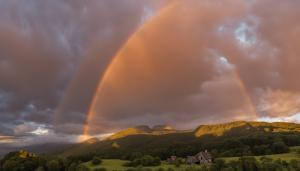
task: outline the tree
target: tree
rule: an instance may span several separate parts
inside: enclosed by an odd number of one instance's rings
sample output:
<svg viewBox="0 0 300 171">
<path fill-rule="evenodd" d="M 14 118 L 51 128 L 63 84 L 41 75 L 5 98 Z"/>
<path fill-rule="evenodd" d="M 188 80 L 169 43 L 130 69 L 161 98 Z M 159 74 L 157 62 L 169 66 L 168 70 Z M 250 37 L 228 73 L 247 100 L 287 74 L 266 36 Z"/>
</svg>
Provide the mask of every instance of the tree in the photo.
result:
<svg viewBox="0 0 300 171">
<path fill-rule="evenodd" d="M 3 170 L 7 171 L 12 170 L 22 170 L 23 168 L 21 164 L 22 163 L 17 162 L 19 161 L 11 160 L 6 160 L 4 164 L 3 165 Z"/>
<path fill-rule="evenodd" d="M 277 154 L 284 153 L 290 152 L 289 151 L 289 147 L 282 141 L 275 141 L 272 145 L 272 151 Z"/>
<path fill-rule="evenodd" d="M 56 160 L 52 160 L 48 162 L 47 163 L 47 167 L 48 171 L 60 171 L 60 166 L 58 161 Z"/>
</svg>

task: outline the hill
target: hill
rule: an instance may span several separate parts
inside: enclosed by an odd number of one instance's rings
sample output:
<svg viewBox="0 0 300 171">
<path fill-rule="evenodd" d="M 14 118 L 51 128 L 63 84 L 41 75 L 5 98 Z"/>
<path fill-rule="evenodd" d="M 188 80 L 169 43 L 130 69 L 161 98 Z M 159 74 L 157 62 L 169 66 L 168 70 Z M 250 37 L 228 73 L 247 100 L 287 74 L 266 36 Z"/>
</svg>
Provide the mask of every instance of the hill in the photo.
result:
<svg viewBox="0 0 300 171">
<path fill-rule="evenodd" d="M 222 136 L 226 134 L 238 134 L 238 133 L 242 134 L 246 132 L 296 132 L 300 132 L 300 124 L 293 123 L 279 122 L 270 123 L 266 122 L 253 122 L 239 121 L 237 122 L 227 123 L 223 124 L 209 125 L 202 125 L 197 128 L 195 132 L 195 136 L 199 137 L 207 135 L 220 136 Z"/>
<path fill-rule="evenodd" d="M 36 144 L 24 146 L 14 146 L 14 147 L 7 145 L 1 145 L 0 150 L 0 159 L 6 154 L 13 151 L 17 151 L 24 150 L 29 151 L 36 154 L 56 154 L 64 152 L 67 149 L 69 149 L 75 145 L 72 143 L 45 143 L 43 144 Z"/>
<path fill-rule="evenodd" d="M 126 137 L 132 135 L 159 135 L 172 133 L 179 132 L 170 126 L 164 125 L 157 125 L 151 128 L 148 126 L 147 126 L 141 125 L 143 126 L 139 126 L 120 131 L 107 138 L 108 140 L 112 140 L 121 138 Z"/>
<path fill-rule="evenodd" d="M 249 122 L 241 121 L 239 122 L 235 122 L 222 124 L 208 125 L 202 125 L 194 130 L 188 131 L 180 131 L 167 127 L 155 127 L 151 128 L 146 126 L 130 128 L 119 132 L 113 135 L 107 139 L 90 144 L 88 143 L 81 143 L 73 146 L 65 151 L 60 155 L 67 156 L 96 154 L 105 158 L 123 158 L 128 159 L 133 155 L 139 153 L 162 157 L 162 159 L 169 157 L 170 155 L 183 156 L 192 155 L 202 150 L 206 149 L 211 150 L 214 156 L 222 157 L 227 156 L 225 157 L 248 155 L 259 155 L 274 154 L 288 152 L 288 146 L 300 146 L 300 125 L 293 123 L 281 123 Z"/>
</svg>

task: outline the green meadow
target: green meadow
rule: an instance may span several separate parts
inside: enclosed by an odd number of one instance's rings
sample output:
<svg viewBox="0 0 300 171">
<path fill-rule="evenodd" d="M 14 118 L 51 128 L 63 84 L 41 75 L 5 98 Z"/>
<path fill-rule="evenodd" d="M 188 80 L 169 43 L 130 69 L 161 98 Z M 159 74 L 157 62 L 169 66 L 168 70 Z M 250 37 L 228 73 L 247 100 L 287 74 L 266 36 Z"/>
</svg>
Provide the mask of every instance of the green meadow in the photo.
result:
<svg viewBox="0 0 300 171">
<path fill-rule="evenodd" d="M 272 158 L 274 160 L 278 160 L 278 159 L 286 161 L 288 161 L 288 162 L 295 159 L 295 160 L 299 160 L 300 158 L 300 154 L 296 151 L 300 150 L 300 146 L 295 146 L 297 147 L 292 147 L 290 148 L 290 152 L 288 153 L 279 154 L 269 155 L 259 156 L 255 156 L 255 157 L 258 161 L 261 157 L 265 157 Z M 225 158 L 220 158 L 222 159 L 226 161 L 226 162 L 238 160 L 240 158 L 238 157 L 223 157 Z"/>
<path fill-rule="evenodd" d="M 94 166 L 91 162 L 87 162 L 86 165 L 87 166 L 92 170 L 96 169 L 97 168 L 104 168 L 108 170 L 109 171 L 123 171 L 131 168 L 133 167 L 126 167 L 122 165 L 128 161 L 122 160 L 113 159 L 109 160 L 103 160 L 102 164 L 97 166 Z M 142 167 L 145 168 L 149 168 L 153 170 L 155 170 L 161 168 L 166 169 L 171 168 L 174 170 L 179 170 L 186 169 L 192 166 L 188 165 L 182 165 L 179 167 L 174 166 L 176 165 L 171 165 L 165 162 L 161 162 L 163 163 L 159 166 L 151 167 Z M 195 165 L 191 167 L 199 167 L 201 166 Z"/>
<path fill-rule="evenodd" d="M 108 159 L 102 161 L 102 164 L 96 166 L 94 165 L 90 162 L 85 163 L 85 164 L 89 169 L 93 170 L 99 168 L 104 168 L 109 171 L 122 171 L 132 168 L 123 166 L 127 161 L 126 160 Z M 278 154 L 261 156 L 256 156 L 254 157 L 258 160 L 263 157 L 273 158 L 271 159 L 276 160 L 278 159 L 283 160 L 289 162 L 292 160 L 300 160 L 300 154 L 296 151 L 300 150 L 300 146 L 296 146 L 298 147 L 291 147 L 289 153 Z M 166 169 L 171 168 L 174 170 L 185 170 L 191 167 L 190 165 L 182 165 L 179 167 L 174 166 L 176 165 L 171 165 L 165 162 L 161 162 L 163 163 L 159 166 L 151 167 L 142 167 L 144 168 L 148 168 L 152 170 L 157 170 L 160 168 Z M 239 160 L 239 157 L 223 157 L 225 158 L 220 158 L 218 159 L 222 159 L 226 162 L 234 161 Z M 202 167 L 198 165 L 197 165 L 193 165 L 192 167 Z"/>
</svg>

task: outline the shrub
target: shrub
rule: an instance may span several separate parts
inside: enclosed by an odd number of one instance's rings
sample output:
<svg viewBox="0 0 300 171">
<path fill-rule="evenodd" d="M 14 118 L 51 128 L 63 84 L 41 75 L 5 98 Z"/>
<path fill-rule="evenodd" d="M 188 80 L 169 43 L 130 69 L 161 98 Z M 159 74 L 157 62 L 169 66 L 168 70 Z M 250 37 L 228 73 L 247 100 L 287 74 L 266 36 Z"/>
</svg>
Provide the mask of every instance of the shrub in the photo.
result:
<svg viewBox="0 0 300 171">
<path fill-rule="evenodd" d="M 290 167 L 295 170 L 300 170 L 300 161 L 298 160 L 291 160 L 290 163 Z"/>
<path fill-rule="evenodd" d="M 177 158 L 175 161 L 174 166 L 175 164 L 175 167 L 179 168 L 181 165 L 185 163 L 184 159 L 182 158 Z"/>
<path fill-rule="evenodd" d="M 86 166 L 82 164 L 78 166 L 76 170 L 77 171 L 90 171 L 90 169 Z"/>
<path fill-rule="evenodd" d="M 147 155 L 140 158 L 137 158 L 132 161 L 125 163 L 124 166 L 129 167 L 145 166 L 159 166 L 161 163 L 161 161 L 159 157 L 153 157 L 149 155 Z"/>
<path fill-rule="evenodd" d="M 170 168 L 168 168 L 167 171 L 174 171 L 174 169 Z"/>
<path fill-rule="evenodd" d="M 95 156 L 92 160 L 92 164 L 95 165 L 99 165 L 103 162 L 102 161 L 100 158 L 96 157 Z"/>
<path fill-rule="evenodd" d="M 163 168 L 160 168 L 156 169 L 156 171 L 165 171 L 165 169 Z"/>
</svg>

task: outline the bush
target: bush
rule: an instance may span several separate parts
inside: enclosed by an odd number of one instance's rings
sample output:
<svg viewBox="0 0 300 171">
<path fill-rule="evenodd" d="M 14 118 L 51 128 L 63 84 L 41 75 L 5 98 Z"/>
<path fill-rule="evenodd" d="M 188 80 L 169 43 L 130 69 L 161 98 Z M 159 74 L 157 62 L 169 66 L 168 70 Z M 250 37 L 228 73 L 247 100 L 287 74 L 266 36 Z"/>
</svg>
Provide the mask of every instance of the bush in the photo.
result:
<svg viewBox="0 0 300 171">
<path fill-rule="evenodd" d="M 92 160 L 92 164 L 95 165 L 99 165 L 103 162 L 102 161 L 100 158 L 96 157 L 95 156 Z"/>
<path fill-rule="evenodd" d="M 156 171 L 165 171 L 165 169 L 163 168 L 160 168 L 156 169 Z"/>
<path fill-rule="evenodd" d="M 224 160 L 220 159 L 217 159 L 213 165 L 212 166 L 211 170 L 214 171 L 218 171 L 223 169 L 224 167 L 225 169 L 225 164 L 226 164 Z"/>
<path fill-rule="evenodd" d="M 291 160 L 290 165 L 291 168 L 295 170 L 300 170 L 300 161 L 298 160 Z"/>
<path fill-rule="evenodd" d="M 240 161 L 242 165 L 243 170 L 247 170 L 256 171 L 258 170 L 258 164 L 257 160 L 253 157 L 242 157 L 241 156 Z"/>
<path fill-rule="evenodd" d="M 174 169 L 170 168 L 168 168 L 167 171 L 176 171 Z"/>
<path fill-rule="evenodd" d="M 77 171 L 90 171 L 90 169 L 86 166 L 82 164 L 78 166 L 76 170 Z"/>
<path fill-rule="evenodd" d="M 179 167 L 186 162 L 183 161 L 185 160 L 181 158 L 177 158 L 174 164 L 175 166 L 175 167 L 179 168 Z"/>
<path fill-rule="evenodd" d="M 132 161 L 125 163 L 124 166 L 129 167 L 145 166 L 159 166 L 161 163 L 161 161 L 159 157 L 153 157 L 149 155 L 147 155 L 140 158 L 137 158 Z"/>
</svg>

